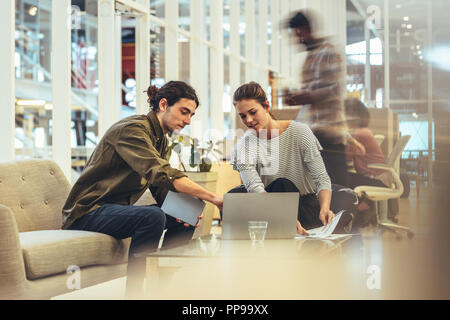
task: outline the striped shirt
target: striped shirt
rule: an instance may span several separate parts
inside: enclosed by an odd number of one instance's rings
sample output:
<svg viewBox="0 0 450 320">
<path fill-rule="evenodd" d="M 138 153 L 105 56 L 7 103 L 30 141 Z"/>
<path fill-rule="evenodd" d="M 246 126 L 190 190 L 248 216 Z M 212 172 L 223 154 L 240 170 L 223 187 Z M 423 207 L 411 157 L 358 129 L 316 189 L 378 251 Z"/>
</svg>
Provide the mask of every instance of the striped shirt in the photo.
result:
<svg viewBox="0 0 450 320">
<path fill-rule="evenodd" d="M 232 159 L 233 168 L 238 171 L 248 192 L 264 192 L 266 187 L 272 182 L 279 178 L 284 178 L 288 179 L 295 184 L 302 195 L 317 193 L 324 189 L 331 191 L 331 183 L 323 162 L 320 152 L 322 148 L 315 136 L 307 125 L 292 121 L 286 130 L 282 132 L 279 136 L 269 139 L 258 138 L 253 130 L 248 130 L 238 142 L 233 152 Z"/>
<path fill-rule="evenodd" d="M 325 98 L 310 105 L 306 105 L 301 108 L 296 120 L 308 124 L 315 134 L 330 143 L 345 143 L 346 139 L 345 133 L 348 131 L 345 120 L 345 112 L 343 104 L 344 91 L 342 69 L 342 59 L 335 47 L 328 39 L 324 38 L 308 48 L 308 53 L 301 72 L 302 86 L 303 90 L 312 92 L 319 90 L 327 92 Z"/>
</svg>

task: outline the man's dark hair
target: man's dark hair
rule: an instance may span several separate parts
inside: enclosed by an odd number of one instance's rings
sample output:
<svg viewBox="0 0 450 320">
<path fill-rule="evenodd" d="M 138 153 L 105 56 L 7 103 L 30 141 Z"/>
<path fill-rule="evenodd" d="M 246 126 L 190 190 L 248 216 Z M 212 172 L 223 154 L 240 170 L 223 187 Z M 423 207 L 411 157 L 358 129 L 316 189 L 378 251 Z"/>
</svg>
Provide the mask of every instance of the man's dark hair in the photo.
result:
<svg viewBox="0 0 450 320">
<path fill-rule="evenodd" d="M 159 112 L 159 103 L 161 99 L 165 98 L 168 102 L 168 106 L 172 106 L 181 99 L 185 98 L 191 100 L 195 102 L 197 108 L 199 105 L 199 101 L 195 91 L 191 86 L 184 82 L 180 81 L 170 81 L 158 89 L 156 86 L 150 86 L 147 90 L 148 100 L 147 100 L 150 105 L 150 108 L 155 112 Z"/>
<path fill-rule="evenodd" d="M 311 31 L 311 27 L 310 20 L 307 13 L 300 11 L 299 11 L 289 20 L 287 26 L 292 29 L 301 28 L 307 28 L 307 30 Z"/>
<path fill-rule="evenodd" d="M 346 99 L 345 102 L 345 111 L 348 117 L 350 118 L 354 117 L 357 122 L 359 127 L 364 128 L 368 127 L 370 120 L 370 114 L 368 108 L 358 99 L 353 98 L 351 99 Z"/>
</svg>

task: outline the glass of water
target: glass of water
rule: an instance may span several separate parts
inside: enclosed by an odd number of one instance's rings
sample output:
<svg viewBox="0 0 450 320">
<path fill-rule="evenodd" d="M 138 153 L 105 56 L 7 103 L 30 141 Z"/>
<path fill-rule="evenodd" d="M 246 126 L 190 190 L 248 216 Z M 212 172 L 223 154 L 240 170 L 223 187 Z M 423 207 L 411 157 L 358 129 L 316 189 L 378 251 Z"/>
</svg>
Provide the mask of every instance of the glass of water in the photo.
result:
<svg viewBox="0 0 450 320">
<path fill-rule="evenodd" d="M 266 221 L 248 221 L 248 228 L 249 234 L 253 244 L 257 243 L 262 244 L 264 241 L 268 224 L 268 222 Z"/>
</svg>

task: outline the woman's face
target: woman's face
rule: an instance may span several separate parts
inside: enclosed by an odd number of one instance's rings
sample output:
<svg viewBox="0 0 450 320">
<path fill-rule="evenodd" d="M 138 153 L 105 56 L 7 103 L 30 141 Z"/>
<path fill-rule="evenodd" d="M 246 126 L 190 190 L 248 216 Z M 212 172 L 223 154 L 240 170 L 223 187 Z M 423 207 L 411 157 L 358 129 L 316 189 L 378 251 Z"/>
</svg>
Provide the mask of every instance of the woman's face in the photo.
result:
<svg viewBox="0 0 450 320">
<path fill-rule="evenodd" d="M 267 129 L 269 123 L 271 118 L 266 107 L 265 109 L 257 100 L 253 99 L 246 99 L 240 101 L 235 104 L 236 111 L 240 117 L 242 122 L 245 126 L 258 132 L 263 129 Z"/>
</svg>

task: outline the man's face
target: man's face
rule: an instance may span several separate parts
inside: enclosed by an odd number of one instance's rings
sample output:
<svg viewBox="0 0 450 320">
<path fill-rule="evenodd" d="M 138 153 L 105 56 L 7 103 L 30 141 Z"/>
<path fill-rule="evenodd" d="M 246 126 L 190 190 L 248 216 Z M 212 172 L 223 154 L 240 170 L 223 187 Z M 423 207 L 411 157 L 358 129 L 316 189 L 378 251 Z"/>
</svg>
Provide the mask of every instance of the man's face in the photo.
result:
<svg viewBox="0 0 450 320">
<path fill-rule="evenodd" d="M 294 32 L 300 44 L 308 45 L 311 41 L 311 34 L 308 28 L 306 27 L 299 27 L 301 28 L 296 28 L 295 27 Z"/>
<path fill-rule="evenodd" d="M 190 124 L 192 116 L 194 116 L 196 109 L 196 105 L 195 101 L 186 98 L 182 98 L 171 106 L 167 106 L 167 102 L 164 98 L 160 101 L 164 103 L 162 107 L 160 103 L 160 111 L 162 123 L 162 126 L 164 133 L 170 133 L 176 131 L 181 131 L 185 126 Z"/>
</svg>

